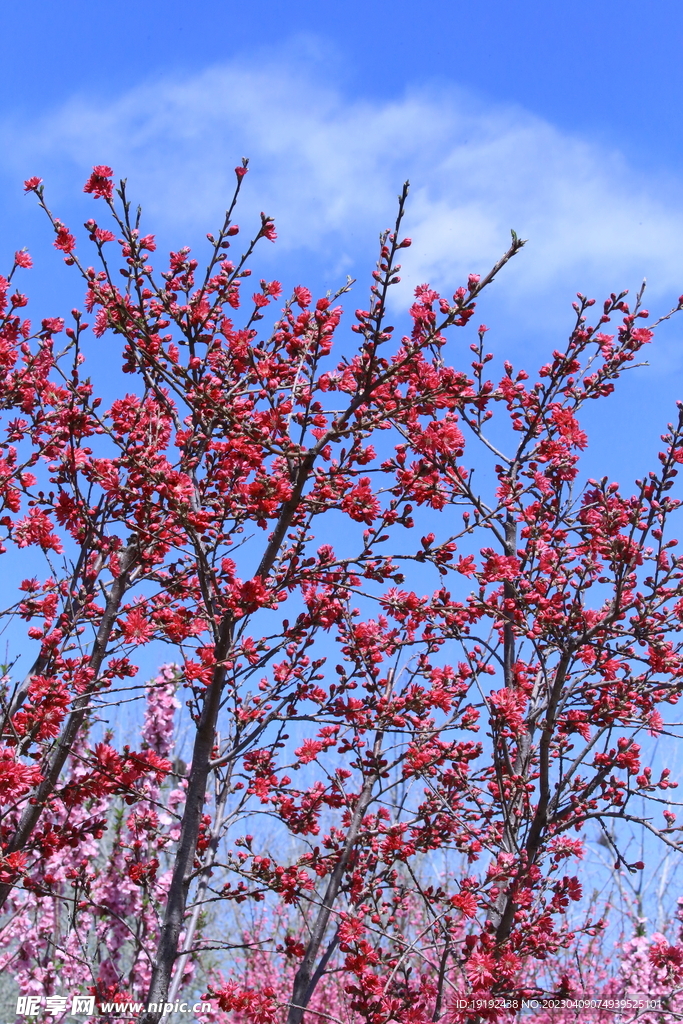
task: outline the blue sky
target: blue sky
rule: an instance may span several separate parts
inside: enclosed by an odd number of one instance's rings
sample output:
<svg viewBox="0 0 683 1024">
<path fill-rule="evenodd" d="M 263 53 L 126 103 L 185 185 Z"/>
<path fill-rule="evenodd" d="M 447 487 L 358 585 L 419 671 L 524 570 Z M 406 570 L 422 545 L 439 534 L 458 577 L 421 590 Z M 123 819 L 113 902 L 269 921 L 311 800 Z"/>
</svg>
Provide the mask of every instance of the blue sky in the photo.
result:
<svg viewBox="0 0 683 1024">
<path fill-rule="evenodd" d="M 575 291 L 597 296 L 625 286 L 634 291 L 647 276 L 650 309 L 664 312 L 683 290 L 683 60 L 683 6 L 668 0 L 646 5 L 628 0 L 460 3 L 456 0 L 381 3 L 254 0 L 247 4 L 173 0 L 121 7 L 70 0 L 22 4 L 6 0 L 2 10 L 4 49 L 0 70 L 0 121 L 6 143 L 0 152 L 0 260 L 26 244 L 38 263 L 26 285 L 42 315 L 64 313 L 79 299 L 79 290 L 57 258 L 31 197 L 21 197 L 21 180 L 33 173 L 44 177 L 55 212 L 73 228 L 98 210 L 80 190 L 92 163 L 110 163 L 146 210 L 146 225 L 168 245 L 197 244 L 217 222 L 232 184 L 232 169 L 243 154 L 252 158 L 241 218 L 248 223 L 263 209 L 276 218 L 280 241 L 263 254 L 261 273 L 322 288 L 335 287 L 349 273 L 360 278 L 352 305 L 363 304 L 378 231 L 392 220 L 396 193 L 407 176 L 413 184 L 408 229 L 413 238 L 397 303 L 405 309 L 413 286 L 424 279 L 451 292 L 467 272 L 484 270 L 506 246 L 512 226 L 530 243 L 481 305 L 494 350 L 532 368 L 566 336 Z M 608 410 L 590 410 L 597 472 L 604 457 L 619 477 L 635 476 L 652 463 L 659 435 L 675 399 L 682 396 L 681 328 L 675 323 L 664 330 L 649 355 L 652 366 L 629 376 Z"/>
</svg>

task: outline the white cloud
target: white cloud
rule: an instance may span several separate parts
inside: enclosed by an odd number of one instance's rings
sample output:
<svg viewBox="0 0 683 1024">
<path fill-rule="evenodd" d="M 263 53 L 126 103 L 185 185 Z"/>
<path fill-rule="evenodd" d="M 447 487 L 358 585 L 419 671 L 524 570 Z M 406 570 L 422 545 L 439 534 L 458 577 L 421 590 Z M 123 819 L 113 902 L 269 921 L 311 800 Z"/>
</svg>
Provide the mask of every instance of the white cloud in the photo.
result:
<svg viewBox="0 0 683 1024">
<path fill-rule="evenodd" d="M 521 314 L 533 300 L 544 314 L 549 296 L 560 293 L 565 304 L 577 288 L 599 294 L 624 285 L 634 287 L 647 275 L 657 297 L 683 292 L 683 214 L 677 205 L 681 189 L 677 181 L 647 178 L 603 146 L 565 133 L 520 108 L 489 104 L 451 86 L 413 91 L 390 102 L 350 99 L 325 80 L 318 57 L 303 48 L 255 69 L 239 62 L 215 67 L 193 77 L 143 85 L 108 103 L 76 98 L 38 123 L 11 126 L 12 153 L 1 158 L 18 173 L 42 173 L 72 187 L 94 162 L 107 162 L 130 179 L 132 195 L 143 203 L 151 221 L 190 231 L 211 229 L 220 216 L 234 183 L 233 168 L 244 153 L 252 159 L 247 204 L 274 215 L 280 234 L 279 253 L 310 251 L 339 274 L 372 251 L 378 230 L 392 221 L 396 191 L 407 176 L 414 183 L 407 227 L 416 242 L 406 261 L 406 285 L 426 279 L 443 288 L 457 285 L 468 270 L 484 271 L 507 245 L 511 226 L 531 242 L 496 287 L 498 297 Z"/>
</svg>

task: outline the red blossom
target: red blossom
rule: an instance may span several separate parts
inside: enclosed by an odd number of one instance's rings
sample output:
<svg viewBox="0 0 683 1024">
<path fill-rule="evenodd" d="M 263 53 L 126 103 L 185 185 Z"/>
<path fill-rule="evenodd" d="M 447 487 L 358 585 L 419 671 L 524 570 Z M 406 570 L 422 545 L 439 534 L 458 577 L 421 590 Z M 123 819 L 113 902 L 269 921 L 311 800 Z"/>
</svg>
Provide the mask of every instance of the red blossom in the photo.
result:
<svg viewBox="0 0 683 1024">
<path fill-rule="evenodd" d="M 56 238 L 53 244 L 55 248 L 63 251 L 69 255 L 74 250 L 76 243 L 75 238 L 64 225 L 57 221 L 55 225 Z"/>
<path fill-rule="evenodd" d="M 346 512 L 353 520 L 371 525 L 378 515 L 380 510 L 380 503 L 372 491 L 370 478 L 364 476 L 344 497 L 341 504 L 342 511 Z"/>
<path fill-rule="evenodd" d="M 19 761 L 12 750 L 5 747 L 0 747 L 0 804 L 6 804 L 11 803 L 38 783 L 42 778 L 39 768 L 34 765 L 26 765 Z"/>
<path fill-rule="evenodd" d="M 471 954 L 465 965 L 465 972 L 472 985 L 477 989 L 481 989 L 486 988 L 494 982 L 496 974 L 496 961 L 491 955 L 486 953 L 477 951 Z"/>
<path fill-rule="evenodd" d="M 154 624 L 150 621 L 146 612 L 140 608 L 134 608 L 128 614 L 126 618 L 122 623 L 122 631 L 125 639 L 137 645 L 148 643 L 154 634 L 155 630 Z"/>
<path fill-rule="evenodd" d="M 32 259 L 27 250 L 22 250 L 15 252 L 14 261 L 17 266 L 24 268 L 30 268 L 34 265 Z"/>
<path fill-rule="evenodd" d="M 524 715 L 527 703 L 526 694 L 507 688 L 489 694 L 489 703 L 493 706 L 495 714 L 499 717 L 503 724 L 508 726 L 515 731 L 523 729 Z"/>
<path fill-rule="evenodd" d="M 310 738 L 305 740 L 304 744 L 295 751 L 296 756 L 304 765 L 316 759 L 318 753 L 324 749 L 324 743 Z"/>
<path fill-rule="evenodd" d="M 263 213 L 261 213 L 262 224 L 260 234 L 263 237 L 274 242 L 277 237 L 274 221 Z"/>
<path fill-rule="evenodd" d="M 34 544 L 39 546 L 44 550 L 52 550 L 59 554 L 63 551 L 63 546 L 59 537 L 53 530 L 53 524 L 47 513 L 34 507 L 26 517 L 15 524 L 13 530 L 13 537 L 18 547 L 22 548 Z"/>
<path fill-rule="evenodd" d="M 294 289 L 294 296 L 295 300 L 300 307 L 300 308 L 305 309 L 311 304 L 312 298 L 311 292 L 306 288 L 302 286 L 296 286 Z"/>
<path fill-rule="evenodd" d="M 103 165 L 96 165 L 93 170 L 83 189 L 84 193 L 91 193 L 97 198 L 111 199 L 113 195 L 113 183 L 111 179 L 113 172 L 109 166 Z"/>
<path fill-rule="evenodd" d="M 472 918 L 476 915 L 478 908 L 478 901 L 474 893 L 467 891 L 463 891 L 451 897 L 451 904 L 461 911 L 467 918 Z"/>
</svg>

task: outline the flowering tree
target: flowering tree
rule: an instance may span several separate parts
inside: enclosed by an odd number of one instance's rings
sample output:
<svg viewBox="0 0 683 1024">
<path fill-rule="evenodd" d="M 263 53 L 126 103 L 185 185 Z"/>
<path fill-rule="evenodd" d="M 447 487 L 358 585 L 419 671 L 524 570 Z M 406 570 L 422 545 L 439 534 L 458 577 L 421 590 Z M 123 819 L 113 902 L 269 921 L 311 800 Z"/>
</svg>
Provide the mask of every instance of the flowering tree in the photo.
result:
<svg viewBox="0 0 683 1024">
<path fill-rule="evenodd" d="M 683 585 L 669 524 L 680 503 L 670 494 L 683 453 L 683 411 L 665 435 L 659 467 L 627 494 L 606 479 L 579 484 L 578 459 L 588 440 L 578 418 L 586 401 L 608 398 L 621 372 L 654 336 L 638 296 L 633 311 L 615 292 L 590 324 L 593 302 L 579 295 L 570 339 L 532 379 L 506 361 L 499 378 L 488 379 L 487 328 L 479 327 L 468 367 L 452 366 L 447 337 L 470 322 L 479 295 L 524 243 L 516 237 L 494 269 L 443 298 L 426 285 L 417 288 L 409 333 L 395 341 L 387 299 L 398 278 L 405 188 L 395 228 L 383 234 L 368 307 L 357 311 L 350 338 L 341 339 L 341 294 L 316 301 L 299 285 L 265 332 L 266 308 L 283 293 L 279 282 L 263 280 L 249 299 L 243 293 L 256 243 L 277 237 L 267 215 L 239 258 L 226 258 L 238 232 L 233 213 L 247 164 L 237 167 L 235 194 L 203 270 L 185 247 L 159 276 L 149 261 L 157 246 L 107 167 L 96 167 L 84 188 L 107 206 L 115 231 L 86 221 L 97 268 L 81 260 L 74 235 L 48 210 L 39 178 L 25 183 L 48 216 L 66 263 L 83 276 L 92 329 L 75 309 L 70 322 L 48 317 L 36 331 L 22 315 L 27 299 L 9 284 L 31 258 L 22 250 L 2 287 L 0 492 L 5 543 L 44 552 L 47 572 L 22 580 L 3 615 L 28 622 L 37 657 L 22 681 L 5 678 L 0 776 L 1 826 L 0 903 L 30 928 L 35 946 L 11 952 L 32 984 L 86 986 L 99 995 L 146 1001 L 136 1020 L 157 1024 L 207 950 L 224 952 L 224 974 L 203 975 L 214 1009 L 205 1019 L 298 1022 L 331 1015 L 333 989 L 342 1018 L 371 1022 L 473 1021 L 515 1015 L 502 997 L 537 991 L 538 962 L 545 964 L 544 990 L 566 991 L 563 950 L 594 939 L 600 913 L 575 926 L 567 910 L 583 896 L 576 862 L 591 823 L 603 828 L 619 864 L 624 861 L 617 824 L 634 823 L 678 849 L 669 775 L 643 764 L 641 734 L 663 729 L 662 707 L 677 702 L 683 683 L 680 635 Z M 139 751 L 105 730 L 115 704 L 143 692 L 132 657 L 144 644 L 170 645 L 175 667 L 153 685 Z M 98 348 L 119 339 L 130 390 L 105 407 L 87 370 Z M 36 906 L 70 906 L 68 937 L 58 946 L 37 926 Z M 170 675 L 184 696 L 187 753 L 169 742 Z M 228 928 L 225 907 L 261 909 L 258 928 Z M 102 957 L 82 940 L 99 914 L 98 939 L 126 952 Z M 254 983 L 229 971 L 246 947 Z M 35 949 L 49 965 L 48 979 L 35 973 Z M 115 801 L 132 805 L 125 821 Z"/>
<path fill-rule="evenodd" d="M 158 939 L 158 912 L 167 894 L 169 875 L 161 866 L 165 848 L 177 839 L 179 818 L 184 802 L 185 779 L 173 790 L 162 793 L 161 781 L 168 777 L 165 768 L 144 771 L 140 754 L 123 761 L 107 743 L 93 744 L 85 729 L 79 736 L 70 755 L 60 801 L 52 801 L 45 809 L 35 838 L 32 871 L 7 899 L 12 912 L 2 930 L 2 969 L 12 973 L 23 995 L 38 995 L 59 1001 L 59 986 L 66 984 L 80 992 L 96 991 L 100 1004 L 129 992 L 145 991 L 150 979 L 149 945 Z M 164 759 L 173 749 L 173 718 L 176 707 L 174 672 L 168 667 L 147 688 L 147 703 L 142 730 L 144 756 L 153 753 Z M 95 786 L 88 764 L 109 759 L 109 772 L 101 772 Z"/>
</svg>

